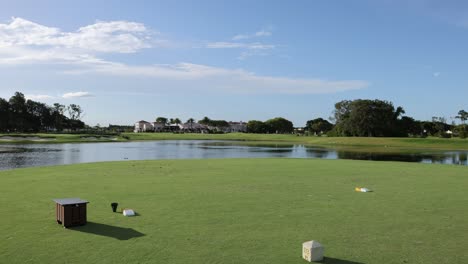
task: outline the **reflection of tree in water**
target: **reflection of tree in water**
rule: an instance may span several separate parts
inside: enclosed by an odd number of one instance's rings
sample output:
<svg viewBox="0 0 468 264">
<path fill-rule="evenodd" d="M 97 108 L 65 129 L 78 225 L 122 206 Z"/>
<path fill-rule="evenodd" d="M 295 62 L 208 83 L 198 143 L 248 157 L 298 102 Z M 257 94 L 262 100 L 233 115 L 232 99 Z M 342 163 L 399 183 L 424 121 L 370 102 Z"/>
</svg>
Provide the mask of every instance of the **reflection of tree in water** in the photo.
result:
<svg viewBox="0 0 468 264">
<path fill-rule="evenodd" d="M 455 164 L 464 165 L 468 165 L 468 152 L 460 152 L 460 153 L 452 155 L 452 163 Z"/>
<path fill-rule="evenodd" d="M 459 156 L 460 164 L 463 165 L 468 165 L 468 152 L 463 152 L 462 153 L 461 152 Z"/>
<path fill-rule="evenodd" d="M 283 146 L 279 147 L 274 147 L 276 148 L 270 147 L 265 147 L 253 148 L 249 148 L 249 151 L 252 152 L 259 152 L 276 153 L 288 153 L 293 151 L 295 149 L 292 147 L 286 147 Z"/>
<path fill-rule="evenodd" d="M 339 159 L 349 159 L 364 160 L 387 161 L 391 161 L 414 162 L 420 162 L 439 163 L 443 164 L 447 163 L 447 158 L 452 158 L 453 165 L 459 163 L 453 160 L 457 158 L 457 154 L 447 155 L 449 154 L 436 154 L 414 153 L 389 153 L 367 152 L 338 151 L 337 155 Z M 452 156 L 455 155 L 455 157 Z"/>
<path fill-rule="evenodd" d="M 328 157 L 330 153 L 335 152 L 330 150 L 315 148 L 306 148 L 306 152 L 308 156 L 316 158 L 326 158 Z"/>
</svg>

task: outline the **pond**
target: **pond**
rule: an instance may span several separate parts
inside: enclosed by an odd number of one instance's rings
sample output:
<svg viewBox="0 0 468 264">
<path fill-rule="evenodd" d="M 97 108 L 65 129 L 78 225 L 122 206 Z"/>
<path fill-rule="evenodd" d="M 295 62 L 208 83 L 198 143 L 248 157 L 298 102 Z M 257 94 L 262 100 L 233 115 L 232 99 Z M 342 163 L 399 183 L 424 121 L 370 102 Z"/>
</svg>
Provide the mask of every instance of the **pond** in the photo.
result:
<svg viewBox="0 0 468 264">
<path fill-rule="evenodd" d="M 0 170 L 29 167 L 108 161 L 164 159 L 195 159 L 218 158 L 263 158 L 268 157 L 301 158 L 348 159 L 429 163 L 468 165 L 468 151 L 422 152 L 410 152 L 366 151 L 359 149 L 348 149 L 344 150 L 300 145 L 301 144 L 265 144 L 230 141 L 175 140 L 167 141 L 122 142 L 104 143 L 47 144 L 16 144 L 0 145 Z"/>
</svg>

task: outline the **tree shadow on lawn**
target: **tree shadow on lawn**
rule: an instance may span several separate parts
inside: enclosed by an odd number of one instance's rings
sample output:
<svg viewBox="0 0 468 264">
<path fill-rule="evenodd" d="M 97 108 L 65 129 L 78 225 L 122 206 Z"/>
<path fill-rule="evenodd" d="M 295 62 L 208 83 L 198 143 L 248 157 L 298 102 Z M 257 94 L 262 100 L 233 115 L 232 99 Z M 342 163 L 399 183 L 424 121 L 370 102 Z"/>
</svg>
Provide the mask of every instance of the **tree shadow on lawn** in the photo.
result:
<svg viewBox="0 0 468 264">
<path fill-rule="evenodd" d="M 72 228 L 68 228 L 71 230 L 103 236 L 111 237 L 120 240 L 127 240 L 144 236 L 145 234 L 139 232 L 131 228 L 126 228 L 97 223 L 91 222 L 87 222 L 87 225 Z"/>
<path fill-rule="evenodd" d="M 326 257 L 324 257 L 322 261 L 316 263 L 329 264 L 364 264 L 364 263 L 352 261 L 345 260 L 341 259 Z"/>
</svg>

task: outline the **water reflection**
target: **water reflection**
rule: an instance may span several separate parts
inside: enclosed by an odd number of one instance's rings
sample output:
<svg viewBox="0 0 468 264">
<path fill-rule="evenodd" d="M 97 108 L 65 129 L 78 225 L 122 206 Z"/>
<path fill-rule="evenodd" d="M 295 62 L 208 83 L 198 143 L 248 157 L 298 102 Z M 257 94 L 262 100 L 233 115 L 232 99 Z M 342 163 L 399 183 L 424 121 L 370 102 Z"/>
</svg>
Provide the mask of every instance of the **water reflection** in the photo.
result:
<svg viewBox="0 0 468 264">
<path fill-rule="evenodd" d="M 294 144 L 270 144 L 227 141 L 210 141 L 188 140 L 186 141 L 153 141 L 118 143 L 48 144 L 0 145 L 0 170 L 25 167 L 81 163 L 90 162 L 128 160 L 175 159 L 235 158 L 275 157 L 300 158 L 345 159 L 415 162 L 430 163 L 468 165 L 468 151 L 429 152 L 411 153 L 399 153 L 372 151 L 365 152 L 361 149 L 349 150 L 340 150 Z"/>
</svg>

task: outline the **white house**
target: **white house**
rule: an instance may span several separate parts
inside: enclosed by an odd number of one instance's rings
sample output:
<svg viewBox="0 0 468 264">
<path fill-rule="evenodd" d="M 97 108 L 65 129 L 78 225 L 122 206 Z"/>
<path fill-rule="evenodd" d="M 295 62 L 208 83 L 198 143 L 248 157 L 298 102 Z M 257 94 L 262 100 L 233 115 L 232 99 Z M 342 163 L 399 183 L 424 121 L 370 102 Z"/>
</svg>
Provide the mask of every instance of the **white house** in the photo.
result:
<svg viewBox="0 0 468 264">
<path fill-rule="evenodd" d="M 153 125 L 149 122 L 142 120 L 135 123 L 135 127 L 134 132 L 136 133 L 143 132 L 147 132 L 154 131 Z"/>
</svg>

